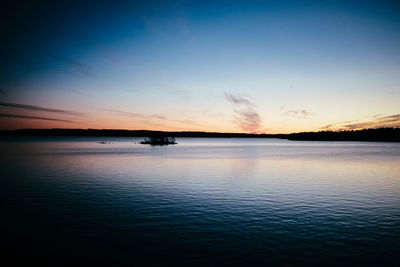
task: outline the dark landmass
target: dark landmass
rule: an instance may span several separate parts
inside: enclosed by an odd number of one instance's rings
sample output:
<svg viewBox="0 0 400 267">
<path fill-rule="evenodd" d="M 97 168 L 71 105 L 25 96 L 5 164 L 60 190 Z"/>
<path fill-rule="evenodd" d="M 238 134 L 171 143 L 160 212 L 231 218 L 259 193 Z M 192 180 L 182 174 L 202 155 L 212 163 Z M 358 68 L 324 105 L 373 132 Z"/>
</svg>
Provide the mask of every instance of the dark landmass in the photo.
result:
<svg viewBox="0 0 400 267">
<path fill-rule="evenodd" d="M 294 133 L 287 135 L 286 139 L 293 140 L 316 141 L 372 141 L 395 142 L 400 142 L 400 128 L 379 128 L 375 129 L 368 129 L 348 131 L 330 131 L 310 132 Z"/>
<path fill-rule="evenodd" d="M 166 145 L 170 145 L 177 144 L 174 137 L 164 136 L 155 136 L 146 139 L 143 141 L 139 143 L 142 144 L 159 145 L 161 146 Z"/>
<path fill-rule="evenodd" d="M 201 132 L 192 132 L 188 131 L 178 132 L 153 131 L 145 130 L 121 130 L 99 129 L 24 129 L 8 131 L 0 131 L 0 135 L 7 136 L 72 136 L 76 137 L 80 136 L 85 137 L 147 137 L 149 138 L 162 136 L 182 138 L 183 137 L 219 138 L 278 138 L 292 140 L 315 141 L 372 141 L 395 142 L 400 142 L 400 128 L 379 128 L 375 129 L 369 129 L 346 131 L 332 131 L 306 132 L 286 134 L 258 134 L 236 133 Z"/>
</svg>

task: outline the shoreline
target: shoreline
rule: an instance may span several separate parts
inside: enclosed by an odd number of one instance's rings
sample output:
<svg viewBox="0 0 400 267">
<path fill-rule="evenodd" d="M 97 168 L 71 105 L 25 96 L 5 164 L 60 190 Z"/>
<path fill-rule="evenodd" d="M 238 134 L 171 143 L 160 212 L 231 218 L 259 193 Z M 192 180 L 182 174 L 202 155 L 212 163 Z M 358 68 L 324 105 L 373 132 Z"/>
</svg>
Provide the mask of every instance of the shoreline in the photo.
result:
<svg viewBox="0 0 400 267">
<path fill-rule="evenodd" d="M 356 141 L 379 142 L 400 142 L 400 128 L 379 128 L 375 129 L 369 129 L 346 131 L 332 131 L 306 132 L 286 134 L 261 134 L 239 133 L 198 132 L 186 131 L 176 132 L 141 130 L 100 129 L 32 129 L 4 130 L 0 131 L 0 136 L 51 137 L 146 137 L 161 136 L 181 138 L 272 138 L 285 139 L 293 141 Z"/>
</svg>

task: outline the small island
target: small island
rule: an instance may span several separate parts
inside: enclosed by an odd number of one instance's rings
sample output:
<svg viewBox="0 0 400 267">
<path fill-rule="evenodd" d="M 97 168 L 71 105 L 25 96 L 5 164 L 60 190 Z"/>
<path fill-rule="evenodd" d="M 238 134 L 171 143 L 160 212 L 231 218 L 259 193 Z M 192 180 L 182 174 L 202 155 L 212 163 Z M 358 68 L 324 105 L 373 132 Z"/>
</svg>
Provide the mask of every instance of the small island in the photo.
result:
<svg viewBox="0 0 400 267">
<path fill-rule="evenodd" d="M 162 136 L 151 136 L 153 137 L 148 137 L 148 138 L 141 142 L 139 143 L 142 144 L 159 145 L 166 145 L 177 144 L 174 137 Z"/>
</svg>

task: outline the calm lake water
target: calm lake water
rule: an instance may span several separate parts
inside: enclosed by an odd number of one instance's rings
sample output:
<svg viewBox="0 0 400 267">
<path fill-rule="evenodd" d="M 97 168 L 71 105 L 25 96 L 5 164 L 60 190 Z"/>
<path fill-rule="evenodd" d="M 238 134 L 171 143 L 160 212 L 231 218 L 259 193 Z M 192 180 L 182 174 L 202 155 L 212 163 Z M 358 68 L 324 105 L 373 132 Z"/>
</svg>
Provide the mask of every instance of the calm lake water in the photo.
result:
<svg viewBox="0 0 400 267">
<path fill-rule="evenodd" d="M 180 138 L 175 146 L 155 147 L 137 144 L 142 139 L 132 138 L 3 138 L 0 142 L 0 176 L 2 211 L 1 221 L 3 252 L 15 261 L 28 260 L 50 263 L 127 265 L 162 266 L 168 265 L 241 266 L 274 264 L 281 265 L 352 265 L 357 264 L 400 265 L 400 144 L 365 142 L 307 142 L 272 139 L 248 139 Z"/>
</svg>

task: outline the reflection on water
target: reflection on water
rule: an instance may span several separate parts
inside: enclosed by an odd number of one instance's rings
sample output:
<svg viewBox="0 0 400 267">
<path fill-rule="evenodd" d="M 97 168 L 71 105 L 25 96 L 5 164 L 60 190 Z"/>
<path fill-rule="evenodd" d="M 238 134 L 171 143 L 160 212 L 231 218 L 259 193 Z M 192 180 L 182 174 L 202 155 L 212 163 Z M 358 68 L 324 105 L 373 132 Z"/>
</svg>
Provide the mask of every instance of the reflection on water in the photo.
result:
<svg viewBox="0 0 400 267">
<path fill-rule="evenodd" d="M 5 204 L 3 226 L 9 254 L 22 254 L 35 259 L 74 262 L 115 264 L 144 262 L 148 265 L 166 264 L 241 265 L 274 263 L 285 264 L 398 264 L 400 252 L 400 144 L 389 143 L 335 142 L 295 142 L 273 139 L 202 139 L 180 138 L 176 146 L 158 147 L 139 145 L 140 138 L 79 138 L 25 139 L 17 138 L 1 142 L 1 194 Z"/>
</svg>

